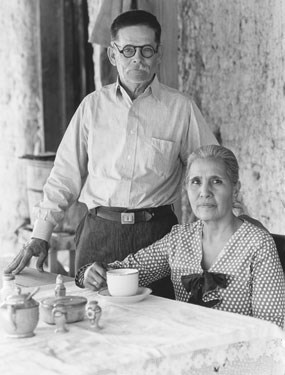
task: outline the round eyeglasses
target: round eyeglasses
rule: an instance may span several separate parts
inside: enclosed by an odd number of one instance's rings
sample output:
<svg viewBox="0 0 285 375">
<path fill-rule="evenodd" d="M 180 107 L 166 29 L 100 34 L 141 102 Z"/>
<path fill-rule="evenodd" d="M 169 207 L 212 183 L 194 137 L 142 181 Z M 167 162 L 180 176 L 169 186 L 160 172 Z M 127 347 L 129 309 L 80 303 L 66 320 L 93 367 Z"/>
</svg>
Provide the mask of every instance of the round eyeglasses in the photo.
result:
<svg viewBox="0 0 285 375">
<path fill-rule="evenodd" d="M 131 45 L 127 45 L 125 46 L 120 50 L 117 44 L 114 41 L 114 44 L 117 48 L 119 52 L 125 56 L 126 58 L 130 58 L 134 56 L 138 47 L 140 50 L 141 55 L 145 58 L 151 58 L 154 54 L 158 52 L 158 47 L 155 49 L 150 45 L 137 46 Z"/>
</svg>

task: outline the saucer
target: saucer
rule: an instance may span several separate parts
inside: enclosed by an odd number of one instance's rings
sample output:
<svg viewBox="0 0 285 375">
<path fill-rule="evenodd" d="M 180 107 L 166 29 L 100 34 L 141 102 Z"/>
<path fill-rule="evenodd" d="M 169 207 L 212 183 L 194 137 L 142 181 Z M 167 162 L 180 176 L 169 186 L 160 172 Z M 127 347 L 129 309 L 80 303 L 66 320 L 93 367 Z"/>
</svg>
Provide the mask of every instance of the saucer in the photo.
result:
<svg viewBox="0 0 285 375">
<path fill-rule="evenodd" d="M 101 289 L 98 293 L 99 295 L 107 301 L 117 303 L 131 303 L 138 302 L 146 298 L 152 291 L 150 288 L 143 287 L 139 287 L 137 292 L 135 295 L 122 297 L 115 297 L 110 295 L 108 290 L 107 288 Z"/>
</svg>

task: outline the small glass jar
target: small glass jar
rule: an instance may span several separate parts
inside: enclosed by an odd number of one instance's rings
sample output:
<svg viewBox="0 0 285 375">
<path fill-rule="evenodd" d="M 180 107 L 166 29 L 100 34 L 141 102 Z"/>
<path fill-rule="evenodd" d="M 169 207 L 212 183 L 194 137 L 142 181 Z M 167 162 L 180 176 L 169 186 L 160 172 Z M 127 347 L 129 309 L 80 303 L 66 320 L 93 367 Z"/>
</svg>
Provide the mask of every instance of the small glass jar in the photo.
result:
<svg viewBox="0 0 285 375">
<path fill-rule="evenodd" d="M 3 274 L 2 277 L 2 287 L 0 291 L 0 299 L 2 303 L 5 302 L 8 296 L 15 294 L 17 289 L 16 288 L 15 275 L 11 274 Z"/>
</svg>

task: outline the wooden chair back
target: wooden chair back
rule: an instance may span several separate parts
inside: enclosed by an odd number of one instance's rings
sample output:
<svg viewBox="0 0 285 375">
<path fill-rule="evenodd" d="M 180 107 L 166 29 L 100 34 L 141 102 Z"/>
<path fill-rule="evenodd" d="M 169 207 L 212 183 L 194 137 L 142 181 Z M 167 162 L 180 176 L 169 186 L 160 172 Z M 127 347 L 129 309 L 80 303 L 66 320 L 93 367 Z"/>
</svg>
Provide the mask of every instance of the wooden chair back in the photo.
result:
<svg viewBox="0 0 285 375">
<path fill-rule="evenodd" d="M 285 235 L 275 234 L 270 233 L 273 238 L 275 242 L 280 259 L 283 269 L 284 273 L 285 271 Z"/>
</svg>

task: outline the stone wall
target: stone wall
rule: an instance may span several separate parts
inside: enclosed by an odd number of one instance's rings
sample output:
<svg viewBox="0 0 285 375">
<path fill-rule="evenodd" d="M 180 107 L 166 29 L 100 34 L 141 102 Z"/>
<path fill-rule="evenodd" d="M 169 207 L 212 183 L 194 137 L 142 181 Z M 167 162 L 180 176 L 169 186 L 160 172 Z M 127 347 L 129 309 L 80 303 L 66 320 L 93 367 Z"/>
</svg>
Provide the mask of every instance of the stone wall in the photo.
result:
<svg viewBox="0 0 285 375">
<path fill-rule="evenodd" d="M 182 91 L 187 92 L 193 96 L 212 128 L 218 136 L 224 146 L 231 148 L 235 153 L 239 161 L 241 171 L 242 195 L 249 214 L 263 222 L 270 231 L 285 234 L 285 211 L 281 199 L 285 199 L 284 165 L 285 161 L 285 2 L 281 0 L 269 0 L 257 1 L 237 0 L 233 1 L 223 0 L 216 1 L 208 0 L 178 0 L 180 37 L 179 38 L 179 84 Z"/>
<path fill-rule="evenodd" d="M 1 131 L 0 146 L 0 255 L 14 254 L 18 251 L 16 247 L 17 237 L 14 232 L 29 216 L 27 199 L 25 165 L 18 157 L 26 153 L 32 153 L 36 142 L 42 133 L 42 113 L 40 84 L 38 44 L 38 21 L 37 12 L 38 0 L 2 0 L 0 16 L 0 104 L 0 127 Z"/>
</svg>

